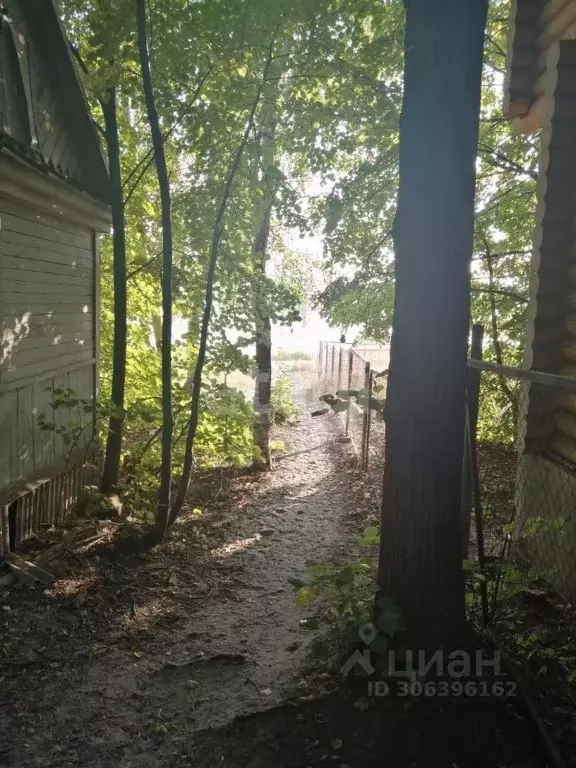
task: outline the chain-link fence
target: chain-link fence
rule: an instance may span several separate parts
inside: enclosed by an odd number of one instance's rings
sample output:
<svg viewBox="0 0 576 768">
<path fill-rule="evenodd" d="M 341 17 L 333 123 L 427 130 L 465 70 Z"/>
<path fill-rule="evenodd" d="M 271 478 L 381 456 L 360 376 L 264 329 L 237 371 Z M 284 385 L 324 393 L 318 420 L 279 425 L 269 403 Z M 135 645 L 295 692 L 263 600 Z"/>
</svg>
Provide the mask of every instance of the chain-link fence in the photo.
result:
<svg viewBox="0 0 576 768">
<path fill-rule="evenodd" d="M 380 494 L 384 458 L 385 436 L 383 412 L 389 353 L 387 347 L 371 346 L 355 347 L 342 343 L 320 342 L 317 361 L 318 379 L 318 394 L 330 408 L 339 413 L 344 422 L 346 434 L 351 440 L 359 457 L 361 465 L 369 474 L 369 479 Z"/>
<path fill-rule="evenodd" d="M 576 366 L 560 375 L 503 366 L 482 360 L 482 327 L 474 326 L 466 392 L 466 432 L 464 441 L 461 498 L 462 550 L 470 615 L 483 625 L 517 672 L 519 661 L 526 701 L 532 695 L 538 706 L 531 704 L 538 720 L 554 723 L 554 738 L 570 744 L 571 754 L 576 754 L 576 737 L 573 726 L 573 705 L 576 700 L 576 472 Z M 358 348 L 323 341 L 318 352 L 318 396 L 340 416 L 376 491 L 380 493 L 384 461 L 385 435 L 382 407 L 387 377 L 381 375 L 388 367 L 388 349 Z"/>
<path fill-rule="evenodd" d="M 472 359 L 469 367 L 468 410 L 470 428 L 465 449 L 463 484 L 463 516 L 465 535 L 470 523 L 469 567 L 480 574 L 478 584 L 485 622 L 492 622 L 502 607 L 506 611 L 510 600 L 542 597 L 542 603 L 551 592 L 572 600 L 576 595 L 576 378 L 512 368 Z"/>
<path fill-rule="evenodd" d="M 556 744 L 573 757 L 576 752 L 576 735 L 573 728 L 576 668 L 576 367 L 560 375 L 508 367 L 481 361 L 481 327 L 474 328 L 476 350 L 469 359 L 467 394 L 468 429 L 465 444 L 462 484 L 463 539 L 470 611 L 511 659 L 525 687 L 525 697 L 530 697 L 536 718 L 555 752 Z"/>
</svg>

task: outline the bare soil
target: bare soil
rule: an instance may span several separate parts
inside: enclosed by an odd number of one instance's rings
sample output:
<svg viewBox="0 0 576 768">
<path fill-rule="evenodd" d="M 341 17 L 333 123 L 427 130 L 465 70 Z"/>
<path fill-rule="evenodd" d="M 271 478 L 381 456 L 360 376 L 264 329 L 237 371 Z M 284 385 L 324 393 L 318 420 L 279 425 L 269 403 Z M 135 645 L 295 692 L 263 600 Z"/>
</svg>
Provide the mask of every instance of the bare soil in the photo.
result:
<svg viewBox="0 0 576 768">
<path fill-rule="evenodd" d="M 303 613 L 297 608 L 290 580 L 303 579 L 308 564 L 341 558 L 353 545 L 353 537 L 372 503 L 370 493 L 364 490 L 349 443 L 343 438 L 338 416 L 313 420 L 308 416 L 310 392 L 299 392 L 302 417 L 298 425 L 276 428 L 274 441 L 284 444 L 270 473 L 240 475 L 232 480 L 217 473 L 198 483 L 187 514 L 176 526 L 170 541 L 141 556 L 110 563 L 101 550 L 89 551 L 67 566 L 68 573 L 50 590 L 19 585 L 0 597 L 1 718 L 0 764 L 24 766 L 83 765 L 155 766 L 173 764 L 174 755 L 183 755 L 194 732 L 227 724 L 238 715 L 272 707 L 306 690 L 308 682 L 299 675 L 312 635 L 300 629 Z M 30 556 L 59 536 L 59 531 L 29 544 Z M 196 507 L 202 510 L 201 517 L 190 512 Z"/>
<path fill-rule="evenodd" d="M 65 562 L 65 575 L 50 589 L 20 585 L 0 592 L 0 765 L 41 768 L 81 766 L 132 768 L 205 767 L 272 768 L 325 765 L 350 766 L 544 766 L 525 716 L 515 702 L 376 700 L 366 702 L 366 682 L 341 686 L 327 695 L 320 689 L 321 675 L 312 675 L 308 647 L 314 636 L 300 627 L 304 614 L 296 606 L 291 581 L 304 578 L 308 563 L 343 559 L 355 551 L 355 536 L 374 510 L 374 492 L 366 485 L 337 414 L 311 419 L 312 392 L 310 387 L 297 392 L 303 415 L 298 425 L 279 428 L 274 437 L 286 445 L 276 456 L 271 473 L 230 476 L 215 473 L 197 482 L 186 513 L 167 542 L 142 555 L 111 561 L 105 548 L 93 548 Z M 29 543 L 30 557 L 64 535 L 58 530 Z"/>
</svg>

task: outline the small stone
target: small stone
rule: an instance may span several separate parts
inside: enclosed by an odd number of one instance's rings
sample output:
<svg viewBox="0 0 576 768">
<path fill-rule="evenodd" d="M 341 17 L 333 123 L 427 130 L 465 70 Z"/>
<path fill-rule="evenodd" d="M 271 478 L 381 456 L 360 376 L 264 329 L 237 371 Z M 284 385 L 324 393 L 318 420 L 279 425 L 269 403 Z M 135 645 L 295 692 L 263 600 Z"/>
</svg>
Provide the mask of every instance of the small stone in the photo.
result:
<svg viewBox="0 0 576 768">
<path fill-rule="evenodd" d="M 259 532 L 261 536 L 268 537 L 274 535 L 275 531 L 275 529 L 271 528 L 264 528 L 259 531 Z"/>
</svg>

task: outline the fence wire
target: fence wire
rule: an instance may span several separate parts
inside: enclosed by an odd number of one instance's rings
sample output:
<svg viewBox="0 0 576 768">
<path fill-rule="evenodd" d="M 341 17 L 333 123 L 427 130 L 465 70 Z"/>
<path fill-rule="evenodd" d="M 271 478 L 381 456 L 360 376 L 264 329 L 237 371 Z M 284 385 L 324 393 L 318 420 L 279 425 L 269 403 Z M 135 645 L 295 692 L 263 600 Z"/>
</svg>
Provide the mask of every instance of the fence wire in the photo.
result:
<svg viewBox="0 0 576 768">
<path fill-rule="evenodd" d="M 519 381 L 492 370 L 479 371 L 478 423 L 476 432 L 478 489 L 475 497 L 471 488 L 470 507 L 480 516 L 486 563 L 472 563 L 484 573 L 491 620 L 518 596 L 529 599 L 539 593 L 542 598 L 551 591 L 572 600 L 576 595 L 576 380 L 551 377 L 549 382 Z M 473 518 L 471 527 L 470 548 L 473 558 L 478 558 L 478 528 Z M 465 461 L 467 469 L 474 472 Z"/>
<path fill-rule="evenodd" d="M 389 356 L 387 347 L 365 346 L 361 347 L 329 342 L 320 342 L 317 364 L 318 370 L 318 385 L 317 389 L 319 396 L 329 395 L 349 400 L 348 408 L 339 412 L 347 435 L 351 440 L 358 455 L 362 467 L 367 471 L 369 479 L 379 495 L 381 491 L 385 444 L 385 427 L 383 419 L 383 411 L 380 405 L 385 400 L 386 374 Z M 357 397 L 348 393 L 358 393 Z"/>
<path fill-rule="evenodd" d="M 569 377 L 482 362 L 482 327 L 474 326 L 466 392 L 466 435 L 464 440 L 461 498 L 462 553 L 469 614 L 485 626 L 513 661 L 520 664 L 527 687 L 535 696 L 543 719 L 555 724 L 554 738 L 571 743 L 569 754 L 576 753 L 573 716 L 576 693 L 576 584 L 576 366 Z M 374 397 L 384 399 L 386 378 L 377 375 L 388 367 L 388 350 L 322 343 L 318 355 L 318 394 L 346 396 L 346 391 L 365 390 Z M 354 404 L 339 414 L 377 493 L 381 493 L 386 429 L 368 400 L 367 406 Z"/>
<path fill-rule="evenodd" d="M 505 650 L 521 672 L 527 690 L 534 698 L 541 721 L 553 726 L 549 738 L 572 758 L 576 751 L 576 738 L 573 727 L 576 696 L 576 493 L 576 378 L 481 363 L 473 359 L 468 363 L 476 372 L 469 378 L 467 396 L 471 427 L 464 453 L 462 486 L 463 534 L 467 536 L 464 555 L 468 579 L 469 608 Z M 475 407 L 478 406 L 478 420 L 475 426 Z"/>
</svg>

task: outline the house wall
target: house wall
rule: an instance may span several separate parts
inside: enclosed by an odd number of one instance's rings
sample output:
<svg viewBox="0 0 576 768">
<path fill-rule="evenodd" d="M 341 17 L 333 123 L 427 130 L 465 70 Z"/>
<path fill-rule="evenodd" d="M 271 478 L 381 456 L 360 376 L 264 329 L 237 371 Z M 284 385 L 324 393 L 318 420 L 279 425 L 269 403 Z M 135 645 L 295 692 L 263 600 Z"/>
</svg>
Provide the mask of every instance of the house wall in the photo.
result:
<svg viewBox="0 0 576 768">
<path fill-rule="evenodd" d="M 576 0 L 512 0 L 511 4 L 507 61 L 504 97 L 504 113 L 516 118 L 514 122 L 516 130 L 521 133 L 531 133 L 543 127 L 546 120 L 547 104 L 550 92 L 554 89 L 555 67 L 550 52 L 559 40 L 576 40 Z"/>
<path fill-rule="evenodd" d="M 576 378 L 576 308 L 573 303 L 576 290 L 576 196 L 576 108 L 573 103 L 576 92 L 576 41 L 562 40 L 549 47 L 547 72 L 550 80 L 545 103 L 537 198 L 536 220 L 530 278 L 530 299 L 527 312 L 527 337 L 523 367 Z M 520 532 L 520 545 L 532 564 L 544 570 L 549 580 L 562 592 L 576 593 L 576 398 L 574 394 L 535 384 L 523 386 L 520 404 L 519 462 L 516 497 L 517 521 Z M 524 533 L 532 528 L 534 521 L 545 528 L 543 532 L 524 537 Z M 561 530 L 555 527 L 556 522 L 562 523 Z"/>
<path fill-rule="evenodd" d="M 8 495 L 18 482 L 48 475 L 68 457 L 69 449 L 55 432 L 41 430 L 36 421 L 43 412 L 57 428 L 71 419 L 88 425 L 76 448 L 79 453 L 93 438 L 92 415 L 77 410 L 51 409 L 52 388 L 72 389 L 84 398 L 93 398 L 97 384 L 97 327 L 95 322 L 97 307 L 97 237 L 88 223 L 82 224 L 60 207 L 54 216 L 3 194 L 0 187 L 0 329 L 2 341 L 0 351 L 0 501 L 5 503 Z"/>
</svg>

